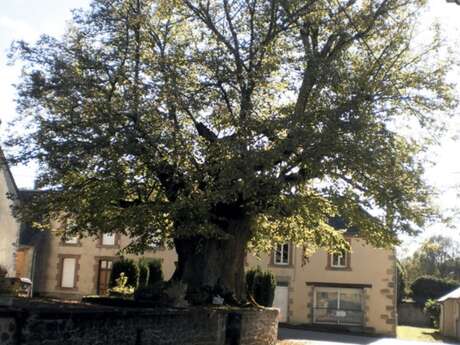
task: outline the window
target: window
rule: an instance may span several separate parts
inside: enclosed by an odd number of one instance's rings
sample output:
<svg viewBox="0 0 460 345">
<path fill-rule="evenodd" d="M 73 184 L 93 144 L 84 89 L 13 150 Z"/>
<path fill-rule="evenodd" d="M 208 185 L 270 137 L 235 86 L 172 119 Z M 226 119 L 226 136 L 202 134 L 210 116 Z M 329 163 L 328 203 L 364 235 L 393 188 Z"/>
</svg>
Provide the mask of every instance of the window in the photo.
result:
<svg viewBox="0 0 460 345">
<path fill-rule="evenodd" d="M 64 244 L 78 244 L 78 237 L 76 236 L 68 236 L 70 237 L 65 237 L 63 240 Z"/>
<path fill-rule="evenodd" d="M 348 267 L 348 256 L 346 252 L 341 252 L 343 253 L 336 253 L 330 254 L 331 256 L 331 267 L 336 268 L 344 268 Z"/>
<path fill-rule="evenodd" d="M 61 288 L 75 288 L 75 284 L 76 268 L 77 259 L 75 258 L 63 258 L 62 261 L 61 283 Z"/>
<path fill-rule="evenodd" d="M 359 325 L 363 323 L 362 299 L 362 289 L 342 288 L 332 288 L 326 287 L 322 288 L 316 287 L 315 292 L 314 317 L 314 323 L 335 324 Z"/>
<path fill-rule="evenodd" d="M 289 251 L 290 247 L 288 243 L 283 243 L 285 244 L 277 245 L 274 254 L 274 261 L 273 261 L 275 265 L 289 265 Z"/>
<path fill-rule="evenodd" d="M 115 234 L 111 233 L 106 233 L 102 235 L 102 245 L 105 246 L 115 246 Z"/>
</svg>

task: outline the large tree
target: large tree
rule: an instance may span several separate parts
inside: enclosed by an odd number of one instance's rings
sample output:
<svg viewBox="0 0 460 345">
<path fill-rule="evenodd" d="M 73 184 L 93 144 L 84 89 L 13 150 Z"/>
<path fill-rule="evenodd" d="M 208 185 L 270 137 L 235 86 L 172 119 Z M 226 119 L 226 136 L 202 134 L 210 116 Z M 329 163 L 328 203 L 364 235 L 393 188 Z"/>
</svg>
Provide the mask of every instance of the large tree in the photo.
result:
<svg viewBox="0 0 460 345">
<path fill-rule="evenodd" d="M 430 202 L 431 188 L 424 183 L 421 153 L 428 142 L 404 137 L 397 133 L 402 120 L 433 131 L 439 123 L 439 112 L 453 108 L 452 88 L 444 80 L 446 69 L 444 62 L 430 60 L 440 43 L 436 38 L 417 52 L 412 45 L 413 28 L 424 0 L 94 0 L 89 11 L 77 11 L 65 35 L 58 39 L 45 36 L 33 45 L 17 41 L 11 54 L 23 61 L 24 73 L 18 88 L 18 108 L 27 127 L 8 142 L 21 150 L 12 160 L 23 164 L 35 159 L 41 165 L 38 186 L 53 191 L 39 194 L 32 205 L 19 211 L 24 219 L 48 208 L 44 222 L 61 217 L 69 224 L 65 231 L 92 235 L 102 232 L 118 231 L 133 238 L 132 250 L 140 250 L 160 239 L 174 245 L 179 259 L 173 279 L 185 281 L 191 290 L 206 286 L 222 288 L 225 293 L 242 296 L 244 258 L 248 248 L 270 249 L 274 243 L 289 241 L 308 247 L 346 247 L 341 234 L 328 224 L 331 217 L 339 216 L 360 229 L 360 235 L 376 246 L 396 244 L 398 231 L 412 232 L 437 215 Z"/>
<path fill-rule="evenodd" d="M 411 256 L 404 259 L 402 263 L 407 274 L 408 281 L 411 282 L 422 276 L 432 276 L 440 278 L 452 279 L 460 281 L 460 246 L 458 242 L 449 237 L 438 235 L 429 238 L 423 242 L 420 246 Z"/>
</svg>

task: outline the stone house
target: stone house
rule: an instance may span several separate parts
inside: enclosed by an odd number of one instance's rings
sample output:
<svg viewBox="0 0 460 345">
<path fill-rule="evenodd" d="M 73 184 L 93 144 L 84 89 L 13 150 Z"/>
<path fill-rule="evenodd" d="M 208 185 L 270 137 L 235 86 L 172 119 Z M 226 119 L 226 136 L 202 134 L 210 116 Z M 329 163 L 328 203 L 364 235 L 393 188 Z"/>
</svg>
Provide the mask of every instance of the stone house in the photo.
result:
<svg viewBox="0 0 460 345">
<path fill-rule="evenodd" d="M 0 150 L 0 265 L 6 268 L 8 272 L 8 276 L 13 277 L 17 276 L 16 265 L 16 260 L 21 260 L 24 248 L 20 247 L 19 237 L 21 224 L 16 219 L 13 215 L 12 208 L 14 201 L 8 197 L 8 195 L 15 196 L 18 192 L 16 185 L 10 170 L 6 162 L 5 157 L 1 149 Z"/>
<path fill-rule="evenodd" d="M 276 251 L 259 259 L 249 254 L 246 261 L 247 268 L 259 266 L 272 271 L 276 276 L 278 285 L 275 292 L 275 306 L 281 310 L 280 321 L 291 324 L 319 325 L 323 327 L 336 327 L 394 336 L 396 329 L 396 284 L 395 255 L 393 250 L 379 249 L 370 246 L 350 231 L 346 235 L 351 244 L 352 253 L 330 254 L 324 251 L 318 251 L 305 261 L 302 248 L 296 247 L 288 243 L 278 246 Z M 55 223 L 53 232 L 42 232 L 35 239 L 37 255 L 35 266 L 34 283 L 34 291 L 38 295 L 70 299 L 79 298 L 85 295 L 106 294 L 112 265 L 119 257 L 118 251 L 129 244 L 129 239 L 125 236 L 105 234 L 97 237 L 64 239 L 58 236 L 60 225 Z M 153 248 L 143 254 L 147 258 L 160 258 L 165 279 L 169 279 L 174 272 L 176 259 L 176 251 L 160 248 Z"/>
<path fill-rule="evenodd" d="M 274 305 L 280 309 L 280 322 L 285 322 L 290 324 L 315 325 L 324 328 L 342 328 L 391 336 L 395 336 L 397 321 L 396 278 L 396 258 L 394 250 L 386 249 L 378 249 L 368 244 L 357 236 L 346 235 L 352 247 L 351 253 L 335 254 L 330 254 L 323 250 L 316 252 L 305 261 L 302 248 L 292 246 L 288 243 L 278 246 L 275 252 L 260 259 L 250 256 L 248 260 L 248 267 L 259 266 L 268 269 L 274 273 L 277 279 Z"/>
</svg>

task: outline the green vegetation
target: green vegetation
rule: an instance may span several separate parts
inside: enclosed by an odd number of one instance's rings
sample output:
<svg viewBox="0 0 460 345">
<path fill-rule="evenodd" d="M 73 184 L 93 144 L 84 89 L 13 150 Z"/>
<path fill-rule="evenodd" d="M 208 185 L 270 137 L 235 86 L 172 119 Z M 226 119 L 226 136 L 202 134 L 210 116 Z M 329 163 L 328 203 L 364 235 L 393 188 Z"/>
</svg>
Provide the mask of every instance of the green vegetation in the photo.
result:
<svg viewBox="0 0 460 345">
<path fill-rule="evenodd" d="M 423 276 L 418 278 L 412 283 L 410 287 L 412 294 L 412 298 L 418 303 L 424 305 L 427 300 L 432 299 L 436 299 L 454 290 L 460 286 L 460 283 L 451 280 L 438 278 L 429 276 Z"/>
<path fill-rule="evenodd" d="M 148 285 L 154 285 L 160 282 L 160 283 L 163 282 L 164 278 L 162 268 L 162 263 L 161 259 L 152 259 L 147 261 L 147 263 L 149 270 L 149 276 Z"/>
<path fill-rule="evenodd" d="M 119 286 L 117 281 L 123 272 L 124 278 L 121 282 L 122 282 L 126 279 L 125 285 L 135 289 L 139 286 L 139 268 L 135 261 L 131 259 L 122 258 L 122 259 L 113 263 L 109 286 L 114 287 Z"/>
<path fill-rule="evenodd" d="M 437 236 L 433 236 L 423 242 L 413 255 L 401 261 L 406 273 L 409 284 L 419 277 L 427 275 L 439 278 L 460 281 L 460 244 L 451 238 L 439 235 Z"/>
<path fill-rule="evenodd" d="M 139 287 L 143 287 L 149 285 L 150 273 L 148 261 L 144 258 L 143 258 L 138 261 L 139 273 Z M 161 271 L 161 266 L 160 269 Z"/>
<path fill-rule="evenodd" d="M 441 311 L 441 307 L 439 303 L 436 300 L 432 299 L 428 299 L 426 302 L 423 310 L 425 314 L 427 314 L 430 318 L 432 322 L 432 326 L 436 328 L 440 327 L 439 326 L 439 320 Z"/>
<path fill-rule="evenodd" d="M 276 281 L 275 277 L 272 272 L 268 271 L 263 271 L 258 267 L 250 270 L 246 274 L 246 281 L 247 293 L 260 305 L 267 307 L 271 307 L 273 304 L 274 296 L 276 285 Z"/>
<path fill-rule="evenodd" d="M 10 57 L 21 60 L 22 80 L 17 86 L 19 119 L 16 125 L 29 130 L 12 133 L 8 141 L 14 164 L 35 161 L 41 166 L 37 186 L 54 192 L 35 194 L 29 204 L 21 204 L 15 209 L 22 220 L 38 223 L 45 229 L 56 218 L 70 218 L 81 236 L 121 232 L 133 238 L 128 250 L 139 253 L 158 241 L 175 246 L 179 259 L 172 280 L 182 282 L 194 291 L 206 286 L 223 291 L 230 302 L 244 293 L 244 260 L 248 249 L 267 252 L 286 240 L 312 250 L 322 246 L 337 251 L 349 249 L 347 240 L 328 223 L 332 217 L 341 216 L 349 227 L 360 228 L 360 235 L 376 247 L 397 244 L 397 232 L 414 233 L 439 215 L 431 202 L 432 189 L 423 179 L 425 152 L 432 136 L 442 134 L 443 116 L 456 106 L 452 87 L 445 78 L 451 64 L 448 57 L 439 60 L 437 53 L 442 41 L 437 34 L 419 52 L 412 49 L 414 26 L 426 0 L 387 0 L 332 2 L 324 0 L 255 1 L 191 0 L 94 0 L 87 11 L 77 11 L 65 35 L 59 39 L 43 35 L 37 43 L 15 42 Z M 405 137 L 398 131 L 402 122 L 423 128 L 416 137 Z"/>
</svg>

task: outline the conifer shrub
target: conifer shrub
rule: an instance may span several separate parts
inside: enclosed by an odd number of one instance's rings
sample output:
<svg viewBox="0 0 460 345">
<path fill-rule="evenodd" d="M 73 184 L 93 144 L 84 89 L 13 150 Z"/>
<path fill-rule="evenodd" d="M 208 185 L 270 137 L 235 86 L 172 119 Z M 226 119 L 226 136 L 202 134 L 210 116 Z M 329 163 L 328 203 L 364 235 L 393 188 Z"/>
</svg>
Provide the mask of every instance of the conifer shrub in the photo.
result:
<svg viewBox="0 0 460 345">
<path fill-rule="evenodd" d="M 267 307 L 271 307 L 273 304 L 274 296 L 276 285 L 276 280 L 272 272 L 268 271 L 263 271 L 258 267 L 250 270 L 246 274 L 246 283 L 247 291 L 248 295 L 252 296 L 255 301 L 260 305 Z"/>
<path fill-rule="evenodd" d="M 149 284 L 149 280 L 150 272 L 148 263 L 146 259 L 142 258 L 143 259 L 140 259 L 138 263 L 139 271 L 139 287 L 144 287 L 148 285 Z"/>
<path fill-rule="evenodd" d="M 149 271 L 148 284 L 149 285 L 155 285 L 159 282 L 163 282 L 164 278 L 162 270 L 162 263 L 161 259 L 160 259 L 154 258 L 156 259 L 149 260 L 147 263 Z"/>
</svg>

